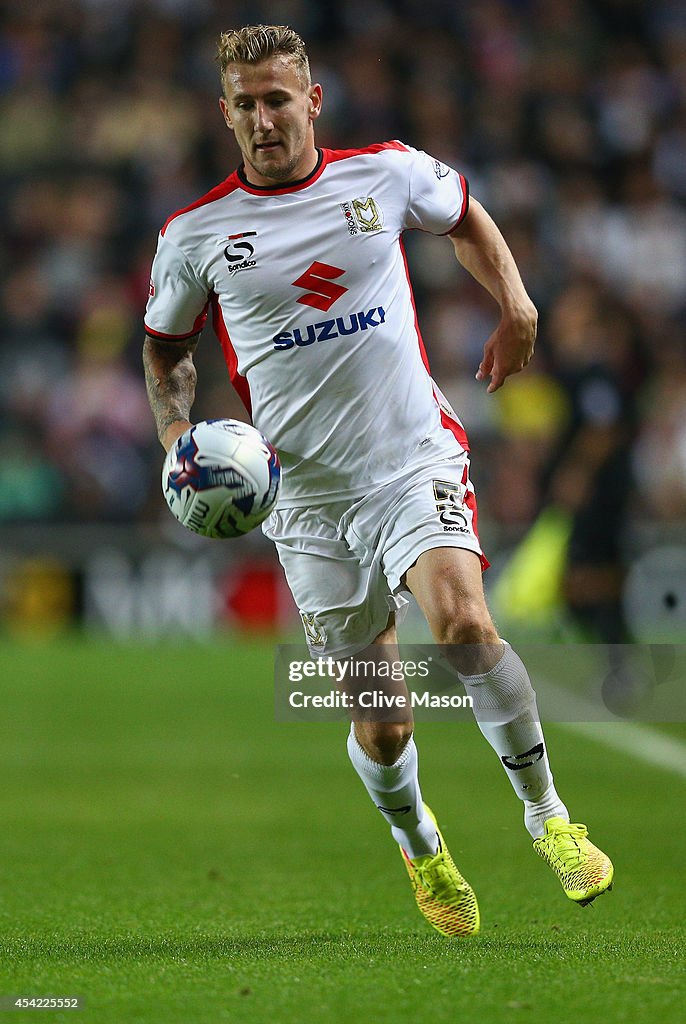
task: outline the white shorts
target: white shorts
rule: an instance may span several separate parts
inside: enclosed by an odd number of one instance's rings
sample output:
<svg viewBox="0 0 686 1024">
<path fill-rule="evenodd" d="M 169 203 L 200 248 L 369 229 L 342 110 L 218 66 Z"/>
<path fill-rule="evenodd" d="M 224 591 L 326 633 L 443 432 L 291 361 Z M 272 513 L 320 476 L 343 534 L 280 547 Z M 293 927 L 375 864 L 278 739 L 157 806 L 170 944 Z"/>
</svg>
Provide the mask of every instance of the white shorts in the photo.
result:
<svg viewBox="0 0 686 1024">
<path fill-rule="evenodd" d="M 361 499 L 336 501 L 308 508 L 290 508 L 274 511 L 263 526 L 264 533 L 275 542 L 280 560 L 303 621 L 308 647 L 314 656 L 348 657 L 367 647 L 387 626 L 391 612 L 400 612 L 407 605 L 403 576 L 425 550 L 448 546 L 474 551 L 488 567 L 478 539 L 476 502 L 469 476 L 469 458 L 465 452 L 456 457 L 422 466 Z"/>
</svg>

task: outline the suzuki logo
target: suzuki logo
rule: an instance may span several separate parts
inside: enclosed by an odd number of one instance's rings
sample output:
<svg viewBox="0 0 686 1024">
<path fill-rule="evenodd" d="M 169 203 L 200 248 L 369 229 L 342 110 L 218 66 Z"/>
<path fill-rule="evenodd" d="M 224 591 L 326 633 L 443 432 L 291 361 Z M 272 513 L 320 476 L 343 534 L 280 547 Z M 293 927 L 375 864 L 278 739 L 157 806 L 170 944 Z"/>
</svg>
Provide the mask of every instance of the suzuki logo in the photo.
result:
<svg viewBox="0 0 686 1024">
<path fill-rule="evenodd" d="M 333 283 L 334 279 L 340 277 L 345 271 L 327 264 L 315 261 L 310 266 L 297 280 L 293 282 L 293 286 L 311 290 L 296 301 L 326 312 L 348 289 L 340 285 Z"/>
</svg>

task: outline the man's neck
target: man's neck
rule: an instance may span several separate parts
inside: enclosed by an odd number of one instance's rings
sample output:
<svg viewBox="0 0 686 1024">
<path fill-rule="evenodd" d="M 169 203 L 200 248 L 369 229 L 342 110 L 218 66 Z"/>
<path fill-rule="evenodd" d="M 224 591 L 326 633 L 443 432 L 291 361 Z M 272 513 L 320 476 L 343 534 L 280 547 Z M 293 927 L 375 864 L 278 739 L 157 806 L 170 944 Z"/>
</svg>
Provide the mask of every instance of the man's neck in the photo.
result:
<svg viewBox="0 0 686 1024">
<path fill-rule="evenodd" d="M 308 160 L 302 159 L 295 170 L 286 178 L 268 178 L 257 171 L 245 158 L 239 171 L 240 175 L 247 184 L 254 188 L 267 189 L 272 190 L 282 188 L 287 188 L 305 181 L 317 170 L 322 158 L 321 151 L 314 146 L 312 152 L 308 154 Z"/>
</svg>

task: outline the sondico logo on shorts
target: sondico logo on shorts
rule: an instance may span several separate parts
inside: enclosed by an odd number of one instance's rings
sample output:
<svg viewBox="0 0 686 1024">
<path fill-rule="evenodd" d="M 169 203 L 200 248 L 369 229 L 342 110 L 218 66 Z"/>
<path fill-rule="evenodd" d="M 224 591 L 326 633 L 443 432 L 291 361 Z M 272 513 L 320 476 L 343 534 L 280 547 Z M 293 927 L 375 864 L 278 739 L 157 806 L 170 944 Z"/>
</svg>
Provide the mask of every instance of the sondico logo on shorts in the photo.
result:
<svg viewBox="0 0 686 1024">
<path fill-rule="evenodd" d="M 300 613 L 309 646 L 315 648 L 324 648 L 327 638 L 324 628 L 317 622 L 315 613 L 308 613 L 300 611 Z"/>
<path fill-rule="evenodd" d="M 453 483 L 437 480 L 433 480 L 433 489 L 439 518 L 445 532 L 469 533 L 468 519 L 463 510 L 463 503 L 460 497 L 460 486 Z"/>
<path fill-rule="evenodd" d="M 362 233 L 381 231 L 383 227 L 383 215 L 380 207 L 372 197 L 365 197 L 342 203 L 340 207 L 344 215 L 348 232 L 352 236 Z"/>
</svg>

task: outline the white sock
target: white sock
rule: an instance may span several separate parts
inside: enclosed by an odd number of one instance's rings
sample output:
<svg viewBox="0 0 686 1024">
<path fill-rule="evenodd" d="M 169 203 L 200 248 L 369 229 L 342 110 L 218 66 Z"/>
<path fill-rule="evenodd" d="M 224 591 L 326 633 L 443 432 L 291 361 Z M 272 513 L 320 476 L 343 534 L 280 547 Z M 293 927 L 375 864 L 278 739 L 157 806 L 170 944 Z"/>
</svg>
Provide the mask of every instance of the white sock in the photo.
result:
<svg viewBox="0 0 686 1024">
<path fill-rule="evenodd" d="M 416 746 L 412 736 L 397 761 L 388 767 L 370 758 L 357 739 L 352 723 L 347 743 L 350 759 L 373 801 L 391 827 L 392 836 L 411 858 L 437 852 L 437 836 L 435 824 L 424 809 L 418 778 L 418 759 Z"/>
<path fill-rule="evenodd" d="M 516 793 L 524 803 L 524 816 L 525 826 L 533 838 L 543 836 L 545 819 L 557 815 L 569 821 L 568 812 L 555 790 L 537 709 L 536 697 L 526 669 L 521 660 L 506 642 L 501 659 L 489 672 L 473 676 L 460 676 L 468 694 L 473 697 L 473 710 L 481 732 L 498 755 Z"/>
</svg>

